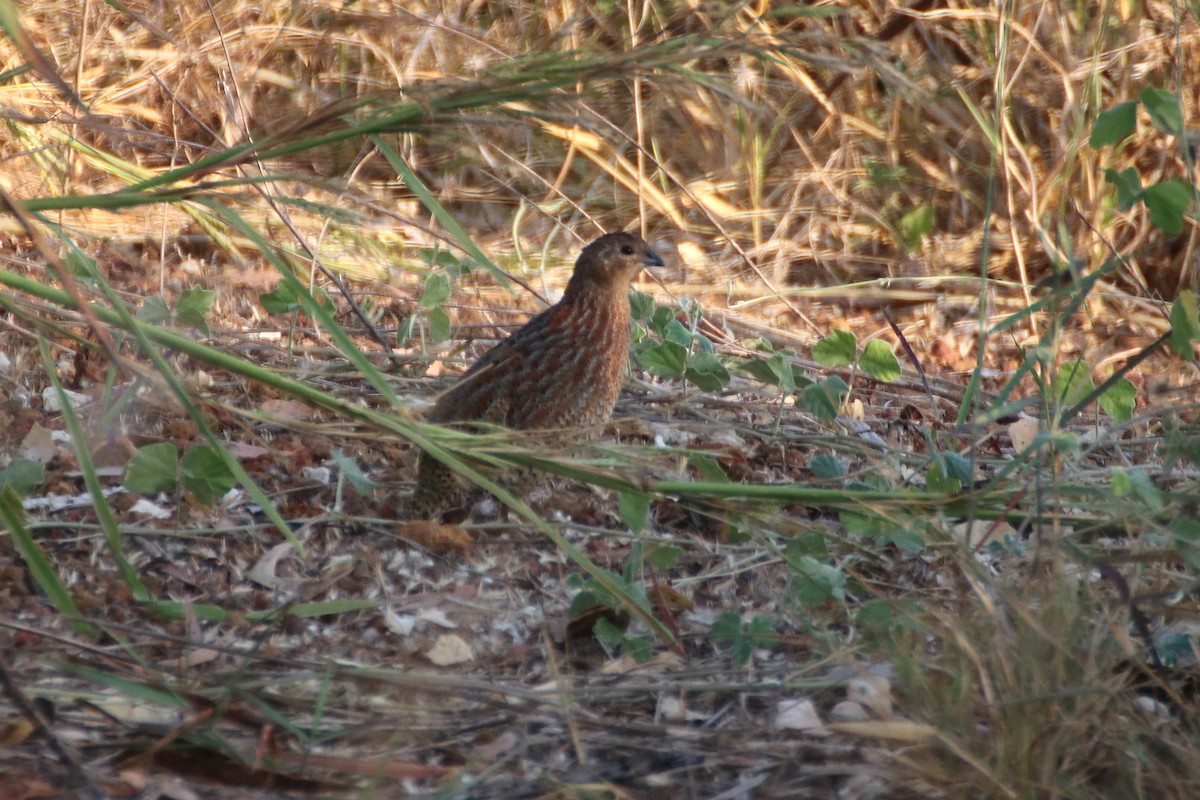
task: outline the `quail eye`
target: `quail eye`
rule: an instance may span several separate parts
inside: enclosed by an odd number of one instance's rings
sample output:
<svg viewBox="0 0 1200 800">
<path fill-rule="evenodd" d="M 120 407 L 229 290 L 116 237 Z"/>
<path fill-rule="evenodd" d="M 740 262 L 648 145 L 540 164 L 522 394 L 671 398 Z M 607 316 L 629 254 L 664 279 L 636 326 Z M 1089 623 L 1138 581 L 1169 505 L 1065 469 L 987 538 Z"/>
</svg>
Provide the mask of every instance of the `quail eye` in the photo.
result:
<svg viewBox="0 0 1200 800">
<path fill-rule="evenodd" d="M 632 246 L 627 244 L 621 247 L 620 252 L 624 255 L 634 255 L 634 250 Z"/>
</svg>

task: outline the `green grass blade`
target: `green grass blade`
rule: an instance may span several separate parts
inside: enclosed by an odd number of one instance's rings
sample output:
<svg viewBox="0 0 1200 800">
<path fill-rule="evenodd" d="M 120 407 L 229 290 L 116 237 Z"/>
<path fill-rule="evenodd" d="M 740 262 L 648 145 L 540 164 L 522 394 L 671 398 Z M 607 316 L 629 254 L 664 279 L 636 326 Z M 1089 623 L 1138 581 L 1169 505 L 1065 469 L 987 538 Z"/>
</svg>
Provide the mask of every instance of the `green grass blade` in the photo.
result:
<svg viewBox="0 0 1200 800">
<path fill-rule="evenodd" d="M 486 267 L 502 286 L 511 291 L 511 284 L 507 277 L 481 250 L 457 221 L 436 198 L 399 154 L 376 134 L 371 140 L 400 176 L 403 181 L 437 220 L 454 238 L 462 249 L 479 263 Z"/>
<path fill-rule="evenodd" d="M 38 342 L 46 373 L 59 399 L 64 420 L 71 437 L 77 463 L 83 475 L 85 485 L 92 500 L 92 504 L 112 557 L 134 600 L 141 602 L 149 599 L 149 593 L 137 572 L 124 555 L 119 527 L 106 500 L 88 448 L 87 439 L 69 398 L 56 373 L 54 362 L 45 338 L 40 335 Z"/>
<path fill-rule="evenodd" d="M 66 618 L 70 627 L 79 634 L 94 637 L 100 634 L 99 629 L 83 619 L 70 593 L 55 570 L 31 536 L 25 524 L 25 514 L 20 497 L 11 486 L 5 485 L 0 490 L 0 517 L 8 531 L 18 552 L 25 563 L 35 583 L 47 596 L 54 607 Z"/>
</svg>

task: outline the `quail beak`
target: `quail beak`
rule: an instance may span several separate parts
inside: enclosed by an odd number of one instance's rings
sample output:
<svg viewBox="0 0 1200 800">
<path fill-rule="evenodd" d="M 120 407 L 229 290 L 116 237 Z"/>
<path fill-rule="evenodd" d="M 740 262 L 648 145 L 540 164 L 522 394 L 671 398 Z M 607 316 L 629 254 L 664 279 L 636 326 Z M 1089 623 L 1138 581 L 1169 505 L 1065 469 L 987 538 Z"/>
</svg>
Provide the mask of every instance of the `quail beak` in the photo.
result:
<svg viewBox="0 0 1200 800">
<path fill-rule="evenodd" d="M 655 267 L 664 267 L 665 264 L 660 256 L 654 251 L 648 248 L 646 256 L 643 261 L 643 266 L 648 268 Z"/>
</svg>

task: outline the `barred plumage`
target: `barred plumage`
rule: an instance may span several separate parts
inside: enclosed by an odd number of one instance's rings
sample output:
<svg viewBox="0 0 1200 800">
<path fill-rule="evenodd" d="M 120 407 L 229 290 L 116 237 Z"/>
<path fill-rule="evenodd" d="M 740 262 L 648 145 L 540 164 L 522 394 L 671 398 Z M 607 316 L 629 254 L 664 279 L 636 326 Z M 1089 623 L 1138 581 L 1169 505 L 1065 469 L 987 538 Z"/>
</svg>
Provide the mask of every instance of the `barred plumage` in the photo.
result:
<svg viewBox="0 0 1200 800">
<path fill-rule="evenodd" d="M 624 375 L 630 341 L 631 319 L 627 285 L 641 268 L 664 263 L 639 236 L 622 232 L 604 235 L 583 248 L 561 301 L 536 316 L 481 357 L 437 403 L 429 418 L 431 422 L 444 423 L 479 421 L 522 430 L 561 430 L 597 426 L 610 418 Z M 422 452 L 413 512 L 426 517 L 442 509 L 455 495 L 458 482 L 449 468 Z"/>
</svg>

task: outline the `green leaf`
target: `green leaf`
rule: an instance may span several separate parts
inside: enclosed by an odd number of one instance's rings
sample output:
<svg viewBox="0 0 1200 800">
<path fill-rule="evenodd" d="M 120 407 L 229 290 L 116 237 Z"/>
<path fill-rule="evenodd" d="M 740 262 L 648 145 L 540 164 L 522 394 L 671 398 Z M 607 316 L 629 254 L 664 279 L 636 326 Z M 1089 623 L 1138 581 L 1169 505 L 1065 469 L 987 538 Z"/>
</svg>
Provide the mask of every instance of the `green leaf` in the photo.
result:
<svg viewBox="0 0 1200 800">
<path fill-rule="evenodd" d="M 644 635 L 640 636 L 626 634 L 621 637 L 619 645 L 621 654 L 630 656 L 636 663 L 643 664 L 649 661 L 653 655 L 655 642 L 653 637 Z M 600 620 L 600 622 L 607 622 L 607 620 Z"/>
<path fill-rule="evenodd" d="M 816 532 L 810 532 L 798 536 L 788 541 L 784 548 L 784 556 L 789 561 L 803 557 L 824 558 L 828 556 L 828 544 L 824 535 Z"/>
<path fill-rule="evenodd" d="M 685 377 L 703 391 L 710 392 L 719 391 L 729 384 L 730 376 L 726 368 L 713 354 L 701 352 L 693 354 L 687 361 Z"/>
<path fill-rule="evenodd" d="M 742 637 L 742 624 L 739 615 L 731 610 L 722 614 L 715 619 L 710 629 L 710 641 L 719 644 L 732 642 Z"/>
<path fill-rule="evenodd" d="M 45 465 L 41 462 L 21 457 L 14 457 L 0 472 L 0 488 L 10 486 L 19 494 L 23 496 L 29 495 L 40 487 L 44 480 L 45 472 Z"/>
<path fill-rule="evenodd" d="M 592 630 L 592 634 L 604 644 L 611 648 L 618 648 L 625 636 L 624 630 L 616 626 L 608 618 L 600 617 L 593 625 Z"/>
<path fill-rule="evenodd" d="M 948 475 L 959 480 L 964 485 L 969 485 L 973 479 L 970 461 L 959 453 L 955 452 L 945 452 L 940 455 Z"/>
<path fill-rule="evenodd" d="M 660 377 L 671 378 L 678 378 L 684 375 L 687 352 L 686 348 L 676 342 L 664 341 L 635 354 L 636 359 L 643 368 Z"/>
<path fill-rule="evenodd" d="M 1088 364 L 1082 360 L 1072 360 L 1063 363 L 1058 371 L 1056 384 L 1058 401 L 1061 405 L 1074 406 L 1085 398 L 1095 387 L 1091 377 Z"/>
<path fill-rule="evenodd" d="M 608 603 L 595 592 L 589 590 L 585 590 L 577 593 L 572 599 L 568 607 L 567 615 L 569 619 L 573 619 L 579 616 L 586 611 L 594 607 L 603 605 L 608 606 Z M 583 579 L 581 577 L 578 582 L 583 583 Z"/>
<path fill-rule="evenodd" d="M 1139 176 L 1135 168 L 1129 167 L 1119 172 L 1109 168 L 1104 168 L 1104 173 L 1106 181 L 1115 187 L 1117 191 L 1118 207 L 1120 211 L 1127 211 L 1142 198 L 1142 189 Z"/>
<path fill-rule="evenodd" d="M 861 608 L 855 618 L 856 625 L 862 629 L 878 635 L 887 633 L 893 627 L 893 612 L 891 602 L 884 600 L 868 600 L 862 604 Z"/>
<path fill-rule="evenodd" d="M 735 612 L 726 612 L 715 620 L 710 630 L 710 639 L 716 644 L 731 644 L 731 657 L 735 664 L 744 664 L 748 662 L 755 647 L 773 644 L 778 640 L 769 619 L 760 616 L 756 618 L 744 629 L 740 618 Z"/>
<path fill-rule="evenodd" d="M 1098 116 L 1089 139 L 1089 145 L 1094 148 L 1098 148 L 1119 142 L 1133 133 L 1136 129 L 1136 102 L 1128 101 L 1117 105 L 1103 112 Z"/>
<path fill-rule="evenodd" d="M 259 300 L 263 307 L 268 313 L 277 314 L 290 314 L 303 309 L 303 303 L 300 292 L 304 290 L 292 281 L 286 281 L 280 283 L 273 291 L 259 295 Z M 319 303 L 328 310 L 332 310 L 333 306 L 326 293 L 316 290 L 311 293 L 315 301 Z"/>
<path fill-rule="evenodd" d="M 802 394 L 804 406 L 819 419 L 831 420 L 836 418 L 840 411 L 843 400 L 849 393 L 849 386 L 839 376 L 830 376 L 821 381 L 805 387 Z"/>
<path fill-rule="evenodd" d="M 604 645 L 610 649 L 618 649 L 622 654 L 629 655 L 638 663 L 645 663 L 653 654 L 653 638 L 646 636 L 631 636 L 607 618 L 601 617 L 593 626 L 592 634 Z"/>
<path fill-rule="evenodd" d="M 667 570 L 671 569 L 677 565 L 682 557 L 683 553 L 682 548 L 672 545 L 656 545 L 649 551 L 649 560 L 652 566 L 658 570 Z"/>
<path fill-rule="evenodd" d="M 955 494 L 962 490 L 962 481 L 952 475 L 943 460 L 935 457 L 930 462 L 925 475 L 927 489 L 931 492 L 950 494 Z"/>
<path fill-rule="evenodd" d="M 857 355 L 857 340 L 853 333 L 842 330 L 835 330 L 828 336 L 817 343 L 812 349 L 812 357 L 820 364 L 827 367 L 833 367 L 846 366 L 853 363 Z"/>
<path fill-rule="evenodd" d="M 879 339 L 873 339 L 867 343 L 859 362 L 864 372 L 873 379 L 886 382 L 896 381 L 901 375 L 900 365 L 887 343 Z"/>
<path fill-rule="evenodd" d="M 681 322 L 677 319 L 673 317 L 668 321 L 664 327 L 663 334 L 663 339 L 677 343 L 685 347 L 689 347 L 692 343 L 693 339 L 693 335 L 689 329 Z"/>
<path fill-rule="evenodd" d="M 914 209 L 905 214 L 899 222 L 898 229 L 900 236 L 900 244 L 905 251 L 909 252 L 919 249 L 923 239 L 932 231 L 935 221 L 935 212 L 932 205 L 926 204 Z"/>
<path fill-rule="evenodd" d="M 1184 516 L 1176 519 L 1171 526 L 1176 551 L 1180 554 L 1184 562 L 1193 572 L 1200 571 L 1200 520 Z"/>
<path fill-rule="evenodd" d="M 1129 421 L 1132 417 L 1136 402 L 1137 388 L 1128 378 L 1121 378 L 1106 390 L 1098 399 L 1098 403 L 1101 408 L 1110 418 L 1121 423 Z"/>
<path fill-rule="evenodd" d="M 148 324 L 157 325 L 166 322 L 171 316 L 170 310 L 164 298 L 160 296 L 145 297 L 142 307 L 136 313 L 137 319 Z"/>
<path fill-rule="evenodd" d="M 795 367 L 784 353 L 776 353 L 767 358 L 767 364 L 776 377 L 776 383 L 784 393 L 792 394 L 799 386 L 808 384 L 807 379 L 796 375 Z"/>
<path fill-rule="evenodd" d="M 774 385 L 779 385 L 779 377 L 771 367 L 767 364 L 767 359 L 757 358 L 750 358 L 740 360 L 735 364 L 735 368 L 753 378 L 767 384 Z"/>
<path fill-rule="evenodd" d="M 765 383 L 780 387 L 786 395 L 795 391 L 797 384 L 796 378 L 792 365 L 783 353 L 774 353 L 765 359 L 753 358 L 740 361 L 736 364 L 737 369 Z"/>
<path fill-rule="evenodd" d="M 271 314 L 284 314 L 293 313 L 301 309 L 302 305 L 298 293 L 291 284 L 282 281 L 273 291 L 259 294 L 259 301 L 267 312 Z"/>
<path fill-rule="evenodd" d="M 948 452 L 944 453 L 935 453 L 926 472 L 926 482 L 930 491 L 952 494 L 959 492 L 964 485 L 969 485 L 972 481 L 970 462 L 958 453 Z"/>
<path fill-rule="evenodd" d="M 748 632 L 753 639 L 755 646 L 761 646 L 772 645 L 776 643 L 777 639 L 776 633 L 772 622 L 768 617 L 760 615 L 754 618 L 750 623 L 748 627 Z"/>
<path fill-rule="evenodd" d="M 730 647 L 730 657 L 733 663 L 740 664 L 750 663 L 750 656 L 754 655 L 754 646 L 749 637 L 742 637 L 734 639 Z"/>
<path fill-rule="evenodd" d="M 74 276 L 81 279 L 90 284 L 94 283 L 96 274 L 96 259 L 83 253 L 83 252 L 72 246 L 66 254 L 64 261 L 69 272 Z"/>
<path fill-rule="evenodd" d="M 1184 543 L 1190 546 L 1200 546 L 1200 519 L 1185 516 L 1177 518 L 1171 525 L 1171 530 L 1174 536 L 1179 542 Z"/>
<path fill-rule="evenodd" d="M 632 317 L 636 320 L 643 321 L 649 319 L 654 310 L 655 305 L 653 297 L 649 294 L 637 291 L 631 291 L 629 295 Z"/>
<path fill-rule="evenodd" d="M 448 269 L 461 269 L 463 262 L 453 252 L 439 248 L 421 248 L 418 252 L 419 256 L 424 263 L 433 267 Z"/>
<path fill-rule="evenodd" d="M 379 487 L 377 483 L 365 475 L 355 460 L 351 457 L 344 454 L 339 447 L 332 450 L 332 459 L 342 474 L 354 487 L 357 492 L 364 495 Z"/>
<path fill-rule="evenodd" d="M 176 487 L 178 478 L 178 451 L 175 445 L 169 442 L 161 442 L 140 447 L 126 467 L 122 480 L 123 486 L 129 491 L 141 494 L 151 495 L 172 490 Z"/>
<path fill-rule="evenodd" d="M 882 529 L 882 523 L 878 517 L 859 512 L 846 510 L 838 513 L 839 520 L 849 533 L 870 538 L 876 538 Z"/>
<path fill-rule="evenodd" d="M 903 528 L 892 528 L 881 532 L 876 541 L 882 544 L 892 544 L 905 553 L 912 554 L 919 553 L 925 549 L 926 543 L 924 539 L 914 531 Z"/>
<path fill-rule="evenodd" d="M 842 478 L 846 473 L 846 468 L 837 458 L 830 454 L 820 454 L 813 458 L 810 464 L 810 468 L 817 477 L 823 480 L 830 480 Z"/>
<path fill-rule="evenodd" d="M 1161 132 L 1174 136 L 1180 136 L 1184 133 L 1183 116 L 1178 96 L 1170 91 L 1148 87 L 1139 94 L 1139 98 L 1150 117 L 1152 122 Z"/>
<path fill-rule="evenodd" d="M 219 454 L 210 445 L 195 445 L 187 451 L 183 459 L 183 485 L 202 504 L 211 505 L 236 485 L 236 479 Z"/>
<path fill-rule="evenodd" d="M 890 631 L 896 623 L 895 612 L 892 606 L 892 601 L 886 600 L 867 600 L 854 616 L 854 623 L 865 632 L 873 633 L 877 636 L 882 636 Z"/>
<path fill-rule="evenodd" d="M 1133 492 L 1132 482 L 1127 471 L 1123 468 L 1115 467 L 1110 474 L 1110 483 L 1114 497 L 1121 498 L 1127 497 Z"/>
<path fill-rule="evenodd" d="M 1174 302 L 1170 316 L 1171 327 L 1170 346 L 1176 353 L 1189 361 L 1194 361 L 1194 350 L 1191 342 L 1200 337 L 1200 314 L 1198 314 L 1196 296 L 1192 290 L 1182 290 Z"/>
<path fill-rule="evenodd" d="M 444 272 L 434 272 L 427 276 L 422 295 L 418 303 L 420 307 L 428 309 L 440 308 L 451 295 L 452 289 L 448 278 Z"/>
<path fill-rule="evenodd" d="M 705 481 L 716 483 L 730 483 L 729 479 L 725 471 L 715 459 L 709 456 L 700 454 L 693 454 L 688 456 L 688 464 L 697 471 Z"/>
<path fill-rule="evenodd" d="M 670 323 L 675 321 L 675 310 L 666 306 L 657 306 L 651 315 L 649 320 L 648 327 L 661 338 L 665 338 L 667 327 Z"/>
<path fill-rule="evenodd" d="M 1162 512 L 1166 507 L 1161 493 L 1158 488 L 1154 485 L 1153 480 L 1145 470 L 1135 470 L 1131 475 L 1134 491 L 1154 512 Z"/>
<path fill-rule="evenodd" d="M 1152 224 L 1166 234 L 1177 234 L 1182 232 L 1184 215 L 1192 205 L 1193 195 L 1192 187 L 1186 182 L 1180 179 L 1174 179 L 1146 187 L 1142 193 L 1142 199 L 1148 210 Z"/>
<path fill-rule="evenodd" d="M 805 605 L 817 605 L 833 600 L 843 600 L 846 577 L 841 570 L 811 557 L 804 556 L 791 564 L 797 580 L 793 588 L 799 602 Z"/>
<path fill-rule="evenodd" d="M 434 342 L 442 342 L 448 340 L 451 335 L 451 322 L 448 313 L 441 307 L 430 309 L 427 313 L 427 317 L 429 328 L 429 337 Z"/>
<path fill-rule="evenodd" d="M 646 494 L 632 491 L 621 491 L 618 496 L 618 505 L 620 517 L 633 534 L 640 533 L 646 526 L 649 515 L 649 499 Z"/>
<path fill-rule="evenodd" d="M 1149 476 L 1144 470 L 1138 469 L 1129 471 L 1119 467 L 1113 470 L 1110 478 L 1114 495 L 1119 498 L 1136 495 L 1154 512 L 1160 512 L 1164 510 L 1165 506 L 1162 495 Z"/>
<path fill-rule="evenodd" d="M 206 320 L 209 313 L 216 293 L 195 285 L 183 291 L 176 303 L 174 316 L 177 323 L 187 326 L 199 328 L 207 334 L 208 328 Z"/>
<path fill-rule="evenodd" d="M 418 314 L 412 314 L 404 319 L 399 326 L 397 332 L 397 346 L 403 346 L 411 339 L 417 330 Z"/>
<path fill-rule="evenodd" d="M 1077 452 L 1080 448 L 1081 440 L 1079 435 L 1073 431 L 1068 431 L 1059 429 L 1051 432 L 1046 439 L 1049 446 L 1059 453 L 1065 454 Z"/>
</svg>

